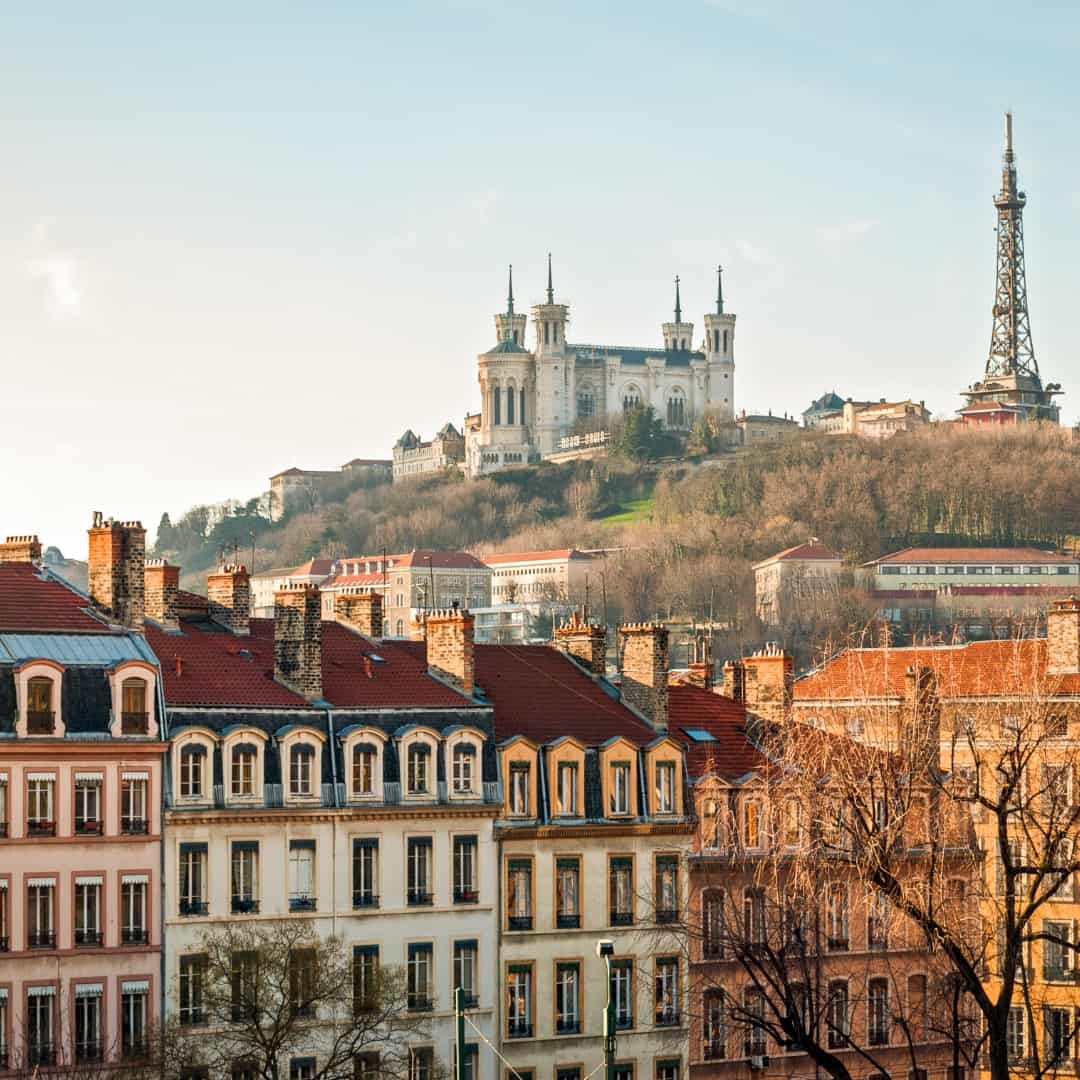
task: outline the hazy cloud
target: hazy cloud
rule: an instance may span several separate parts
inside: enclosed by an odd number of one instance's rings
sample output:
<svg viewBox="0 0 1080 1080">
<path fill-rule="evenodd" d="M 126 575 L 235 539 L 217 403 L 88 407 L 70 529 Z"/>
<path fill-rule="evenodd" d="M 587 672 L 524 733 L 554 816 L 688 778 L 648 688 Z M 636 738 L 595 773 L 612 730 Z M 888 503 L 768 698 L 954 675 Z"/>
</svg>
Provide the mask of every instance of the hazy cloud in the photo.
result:
<svg viewBox="0 0 1080 1080">
<path fill-rule="evenodd" d="M 69 322 L 77 320 L 84 314 L 86 302 L 85 276 L 77 259 L 68 254 L 54 253 L 31 259 L 27 265 L 27 273 L 40 286 L 46 315 L 54 322 Z"/>
<path fill-rule="evenodd" d="M 820 226 L 815 231 L 815 238 L 820 249 L 826 254 L 837 255 L 848 253 L 879 225 L 879 221 L 875 219 L 863 219 Z"/>
</svg>

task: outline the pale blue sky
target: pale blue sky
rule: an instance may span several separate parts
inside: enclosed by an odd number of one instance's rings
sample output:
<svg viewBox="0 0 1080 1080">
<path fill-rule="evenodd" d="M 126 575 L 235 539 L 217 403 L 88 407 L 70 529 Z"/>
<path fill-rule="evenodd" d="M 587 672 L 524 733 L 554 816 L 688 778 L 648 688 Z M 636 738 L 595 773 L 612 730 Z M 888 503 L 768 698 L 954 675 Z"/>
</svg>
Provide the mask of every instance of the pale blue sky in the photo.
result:
<svg viewBox="0 0 1080 1080">
<path fill-rule="evenodd" d="M 425 435 L 477 405 L 475 355 L 493 343 L 491 316 L 504 303 L 506 263 L 514 262 L 519 305 L 541 298 L 546 251 L 554 251 L 556 293 L 571 306 L 572 340 L 635 344 L 657 342 L 680 273 L 685 309 L 700 326 L 723 261 L 728 308 L 738 313 L 736 407 L 796 412 L 827 388 L 852 396 L 922 397 L 937 415 L 950 415 L 986 360 L 992 302 L 994 209 L 1004 108 L 1014 109 L 1020 181 L 1030 198 L 1026 226 L 1033 340 L 1044 377 L 1065 384 L 1064 417 L 1080 414 L 1076 253 L 1080 236 L 1080 143 L 1076 136 L 1080 17 L 1074 4 L 792 2 L 765 0 L 521 4 L 517 3 L 98 3 L 3 3 L 0 20 L 0 532 L 31 531 L 80 555 L 91 509 L 155 524 L 162 510 L 258 492 L 279 467 L 338 464 L 355 456 L 384 456 L 406 426 Z"/>
</svg>

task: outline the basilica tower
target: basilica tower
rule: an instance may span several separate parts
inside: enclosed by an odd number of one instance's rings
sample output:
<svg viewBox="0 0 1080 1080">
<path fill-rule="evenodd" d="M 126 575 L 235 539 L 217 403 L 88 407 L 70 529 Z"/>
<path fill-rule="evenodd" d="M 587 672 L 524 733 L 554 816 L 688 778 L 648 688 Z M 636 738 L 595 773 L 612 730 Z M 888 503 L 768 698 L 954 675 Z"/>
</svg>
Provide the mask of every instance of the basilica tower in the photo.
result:
<svg viewBox="0 0 1080 1080">
<path fill-rule="evenodd" d="M 573 425 L 576 419 L 576 403 L 574 395 L 576 355 L 566 348 L 566 330 L 568 322 L 568 305 L 555 303 L 552 277 L 551 256 L 549 252 L 546 301 L 531 308 L 536 337 L 535 358 L 536 383 L 535 417 L 529 417 L 537 448 L 542 455 L 551 454 L 557 447 L 558 441 Z"/>
<path fill-rule="evenodd" d="M 709 313 L 704 316 L 705 330 L 705 352 L 707 363 L 708 395 L 709 406 L 725 424 L 734 421 L 734 352 L 735 314 L 725 313 L 722 286 L 722 267 L 717 267 L 718 284 L 715 313 Z"/>
<path fill-rule="evenodd" d="M 671 352 L 686 352 L 693 349 L 693 323 L 683 322 L 682 315 L 680 289 L 680 278 L 676 275 L 675 282 L 675 298 L 674 321 L 662 324 L 664 349 Z"/>
</svg>

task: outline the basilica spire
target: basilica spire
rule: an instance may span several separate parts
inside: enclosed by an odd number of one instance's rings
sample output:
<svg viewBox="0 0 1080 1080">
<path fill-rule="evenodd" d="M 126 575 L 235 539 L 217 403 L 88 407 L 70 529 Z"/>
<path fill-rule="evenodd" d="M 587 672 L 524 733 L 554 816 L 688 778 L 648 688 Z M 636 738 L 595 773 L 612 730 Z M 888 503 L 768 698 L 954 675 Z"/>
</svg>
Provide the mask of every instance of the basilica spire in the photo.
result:
<svg viewBox="0 0 1080 1080">
<path fill-rule="evenodd" d="M 682 322 L 681 315 L 680 282 L 679 276 L 675 276 L 675 308 L 674 313 L 675 319 L 675 323 L 678 324 Z"/>
<path fill-rule="evenodd" d="M 513 284 L 512 279 L 512 264 L 509 264 L 508 273 L 509 277 L 508 290 L 507 309 L 506 314 L 510 315 L 514 314 Z"/>
<path fill-rule="evenodd" d="M 722 265 L 718 265 L 717 271 L 718 277 L 717 308 L 716 310 L 717 314 L 723 314 L 722 272 Z"/>
<path fill-rule="evenodd" d="M 548 256 L 548 269 L 547 292 L 547 304 L 552 305 L 554 301 L 552 275 L 552 269 L 551 254 L 549 251 Z"/>
</svg>

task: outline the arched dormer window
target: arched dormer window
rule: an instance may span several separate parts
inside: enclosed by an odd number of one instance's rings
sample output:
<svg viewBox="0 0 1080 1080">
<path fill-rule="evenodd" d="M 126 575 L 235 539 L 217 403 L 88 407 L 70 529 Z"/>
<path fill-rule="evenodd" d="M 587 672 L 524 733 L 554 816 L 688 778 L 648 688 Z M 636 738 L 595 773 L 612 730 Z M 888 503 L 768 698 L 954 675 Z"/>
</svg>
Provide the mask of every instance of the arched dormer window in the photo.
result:
<svg viewBox="0 0 1080 1080">
<path fill-rule="evenodd" d="M 285 798 L 295 802 L 305 803 L 320 800 L 322 789 L 322 756 L 325 737 L 316 728 L 294 725 L 279 730 L 277 734 Z"/>
<path fill-rule="evenodd" d="M 432 759 L 431 748 L 426 742 L 416 741 L 409 745 L 406 751 L 406 787 L 408 795 L 421 796 L 430 795 L 432 790 Z"/>
<path fill-rule="evenodd" d="M 53 660 L 34 660 L 26 663 L 15 669 L 17 699 L 19 704 L 16 726 L 16 736 L 33 738 L 50 737 L 63 737 L 65 733 L 61 688 L 64 670 L 63 666 Z"/>
<path fill-rule="evenodd" d="M 213 745 L 209 736 L 204 739 L 196 736 L 179 743 L 174 750 L 177 755 L 176 772 L 177 796 L 182 800 L 203 801 L 209 798 L 211 780 L 210 765 L 210 755 Z"/>
<path fill-rule="evenodd" d="M 289 795 L 294 798 L 309 798 L 315 794 L 314 788 L 315 780 L 314 774 L 315 748 L 310 743 L 298 742 L 289 746 Z"/>
<path fill-rule="evenodd" d="M 54 731 L 55 712 L 53 698 L 53 679 L 39 676 L 28 680 L 27 689 L 27 734 L 32 735 L 52 735 Z"/>
<path fill-rule="evenodd" d="M 123 737 L 154 736 L 158 734 L 154 705 L 157 674 L 156 668 L 144 661 L 130 660 L 117 665 L 109 673 L 113 719 L 109 730 L 114 738 Z"/>
<path fill-rule="evenodd" d="M 481 780 L 481 766 L 482 736 L 479 732 L 467 731 L 459 731 L 449 735 L 447 745 L 447 759 L 450 777 L 450 792 L 452 797 L 474 797 L 479 793 Z"/>
<path fill-rule="evenodd" d="M 149 717 L 147 697 L 147 683 L 145 679 L 134 677 L 123 679 L 121 687 L 122 708 L 121 717 L 121 733 L 127 735 L 147 735 L 149 728 Z"/>
<path fill-rule="evenodd" d="M 548 753 L 549 784 L 553 787 L 553 815 L 563 818 L 581 817 L 584 813 L 584 769 L 585 747 L 574 738 L 562 737 L 553 743 Z"/>
<path fill-rule="evenodd" d="M 350 799 L 376 799 L 382 791 L 384 733 L 374 728 L 357 728 L 343 732 L 344 742 L 344 761 Z"/>
<path fill-rule="evenodd" d="M 231 731 L 226 740 L 223 751 L 226 790 L 230 799 L 247 800 L 258 798 L 261 794 L 263 773 L 262 756 L 265 751 L 265 734 L 257 729 L 249 728 Z"/>
</svg>

